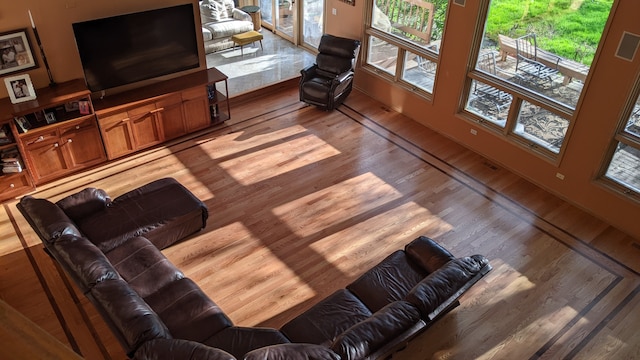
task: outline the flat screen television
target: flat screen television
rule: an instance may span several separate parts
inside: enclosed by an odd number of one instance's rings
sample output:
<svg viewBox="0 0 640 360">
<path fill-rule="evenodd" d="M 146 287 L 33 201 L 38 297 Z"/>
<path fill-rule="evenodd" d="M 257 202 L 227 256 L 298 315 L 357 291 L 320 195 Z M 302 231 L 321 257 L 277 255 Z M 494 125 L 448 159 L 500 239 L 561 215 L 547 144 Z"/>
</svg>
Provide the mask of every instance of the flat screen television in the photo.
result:
<svg viewBox="0 0 640 360">
<path fill-rule="evenodd" d="M 193 3 L 170 7 L 74 23 L 73 29 L 87 84 L 92 93 L 114 88 L 199 67 L 198 47 L 195 29 Z"/>
</svg>

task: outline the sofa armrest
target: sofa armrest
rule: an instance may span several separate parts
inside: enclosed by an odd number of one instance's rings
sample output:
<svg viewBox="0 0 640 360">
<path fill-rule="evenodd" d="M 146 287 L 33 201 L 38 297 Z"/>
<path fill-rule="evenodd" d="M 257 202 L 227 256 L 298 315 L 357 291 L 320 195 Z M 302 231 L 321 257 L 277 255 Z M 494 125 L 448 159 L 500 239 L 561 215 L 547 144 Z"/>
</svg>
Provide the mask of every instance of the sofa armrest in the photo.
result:
<svg viewBox="0 0 640 360">
<path fill-rule="evenodd" d="M 433 320 L 451 308 L 455 304 L 459 297 L 491 270 L 491 266 L 486 258 L 480 255 L 473 255 L 473 256 L 455 259 L 449 262 L 429 275 L 412 289 L 407 295 L 405 300 L 415 305 L 420 311 L 424 319 L 428 321 Z"/>
<path fill-rule="evenodd" d="M 17 206 L 19 210 L 31 226 L 36 232 L 44 244 L 48 246 L 59 237 L 63 235 L 71 235 L 82 236 L 76 225 L 66 214 L 62 209 L 55 204 L 45 199 L 40 199 L 27 195 L 21 199 Z"/>
<path fill-rule="evenodd" d="M 179 339 L 153 339 L 142 344 L 133 357 L 134 360 L 158 360 L 171 359 L 200 360 L 236 360 L 236 358 L 222 350 L 192 341 Z"/>
<path fill-rule="evenodd" d="M 232 17 L 237 20 L 248 21 L 250 21 L 251 23 L 252 19 L 251 16 L 247 13 L 237 8 L 233 8 L 235 9 L 232 9 Z"/>
<path fill-rule="evenodd" d="M 317 65 L 315 64 L 311 65 L 310 65 L 302 69 L 300 72 L 302 76 L 301 81 L 304 81 L 316 75 Z"/>
<path fill-rule="evenodd" d="M 91 188 L 87 188 L 79 192 L 66 197 L 55 203 L 74 221 L 78 221 L 97 212 L 105 209 L 111 201 L 111 199 L 107 193 L 101 189 Z"/>
<path fill-rule="evenodd" d="M 410 259 L 415 262 L 429 273 L 433 272 L 455 258 L 450 252 L 430 238 L 424 236 L 420 236 L 405 246 L 405 251 Z"/>
</svg>

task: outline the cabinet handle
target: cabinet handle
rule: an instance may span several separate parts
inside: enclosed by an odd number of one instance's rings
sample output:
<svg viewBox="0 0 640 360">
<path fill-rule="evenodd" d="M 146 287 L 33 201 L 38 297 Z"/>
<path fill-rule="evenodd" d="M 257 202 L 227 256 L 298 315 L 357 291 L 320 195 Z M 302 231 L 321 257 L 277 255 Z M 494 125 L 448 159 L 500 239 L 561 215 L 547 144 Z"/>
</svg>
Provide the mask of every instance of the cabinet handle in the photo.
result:
<svg viewBox="0 0 640 360">
<path fill-rule="evenodd" d="M 40 136 L 35 140 L 34 139 L 33 143 L 37 143 L 45 140 L 44 137 L 45 136 Z"/>
<path fill-rule="evenodd" d="M 122 122 L 126 122 L 130 120 L 130 118 L 125 118 L 120 121 Z"/>
<path fill-rule="evenodd" d="M 53 146 L 54 147 L 56 148 L 60 146 L 59 145 L 58 143 L 54 143 Z"/>
<path fill-rule="evenodd" d="M 12 182 L 9 186 L 11 188 L 15 188 L 15 186 Z"/>
<path fill-rule="evenodd" d="M 80 125 L 76 125 L 75 128 L 77 130 L 81 129 L 80 128 Z"/>
<path fill-rule="evenodd" d="M 164 108 L 157 108 L 159 109 L 151 110 L 150 113 L 153 114 L 159 112 L 164 111 Z"/>
<path fill-rule="evenodd" d="M 68 139 L 67 142 L 68 143 L 72 143 L 73 142 L 72 139 Z"/>
</svg>

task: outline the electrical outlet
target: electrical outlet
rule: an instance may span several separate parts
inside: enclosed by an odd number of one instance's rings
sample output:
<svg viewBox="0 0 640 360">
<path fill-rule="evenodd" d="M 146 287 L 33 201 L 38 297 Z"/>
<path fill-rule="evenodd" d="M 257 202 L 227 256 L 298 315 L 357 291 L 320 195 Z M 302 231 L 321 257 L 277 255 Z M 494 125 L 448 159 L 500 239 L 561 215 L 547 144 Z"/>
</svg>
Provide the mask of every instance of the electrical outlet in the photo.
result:
<svg viewBox="0 0 640 360">
<path fill-rule="evenodd" d="M 556 172 L 556 177 L 561 180 L 564 180 L 565 179 L 565 175 L 558 172 L 557 174 Z"/>
<path fill-rule="evenodd" d="M 332 15 L 337 15 L 337 9 L 336 8 L 332 8 Z"/>
<path fill-rule="evenodd" d="M 475 129 L 470 129 L 470 133 L 473 135 L 477 135 L 477 130 Z"/>
</svg>

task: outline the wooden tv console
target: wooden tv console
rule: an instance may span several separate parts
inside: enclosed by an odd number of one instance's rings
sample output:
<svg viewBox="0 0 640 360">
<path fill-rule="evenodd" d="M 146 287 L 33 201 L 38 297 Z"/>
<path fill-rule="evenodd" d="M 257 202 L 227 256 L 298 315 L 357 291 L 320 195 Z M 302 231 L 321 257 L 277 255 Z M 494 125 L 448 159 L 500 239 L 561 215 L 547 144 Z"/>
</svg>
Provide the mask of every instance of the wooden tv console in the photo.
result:
<svg viewBox="0 0 640 360">
<path fill-rule="evenodd" d="M 73 80 L 50 87 L 35 90 L 38 99 L 12 105 L 8 98 L 0 101 L 0 156 L 20 162 L 21 172 L 0 173 L 0 201 L 19 196 L 34 189 L 36 185 L 60 178 L 70 174 L 135 152 L 222 122 L 230 118 L 227 76 L 216 69 L 211 68 L 98 99 L 93 98 L 82 79 Z"/>
</svg>

